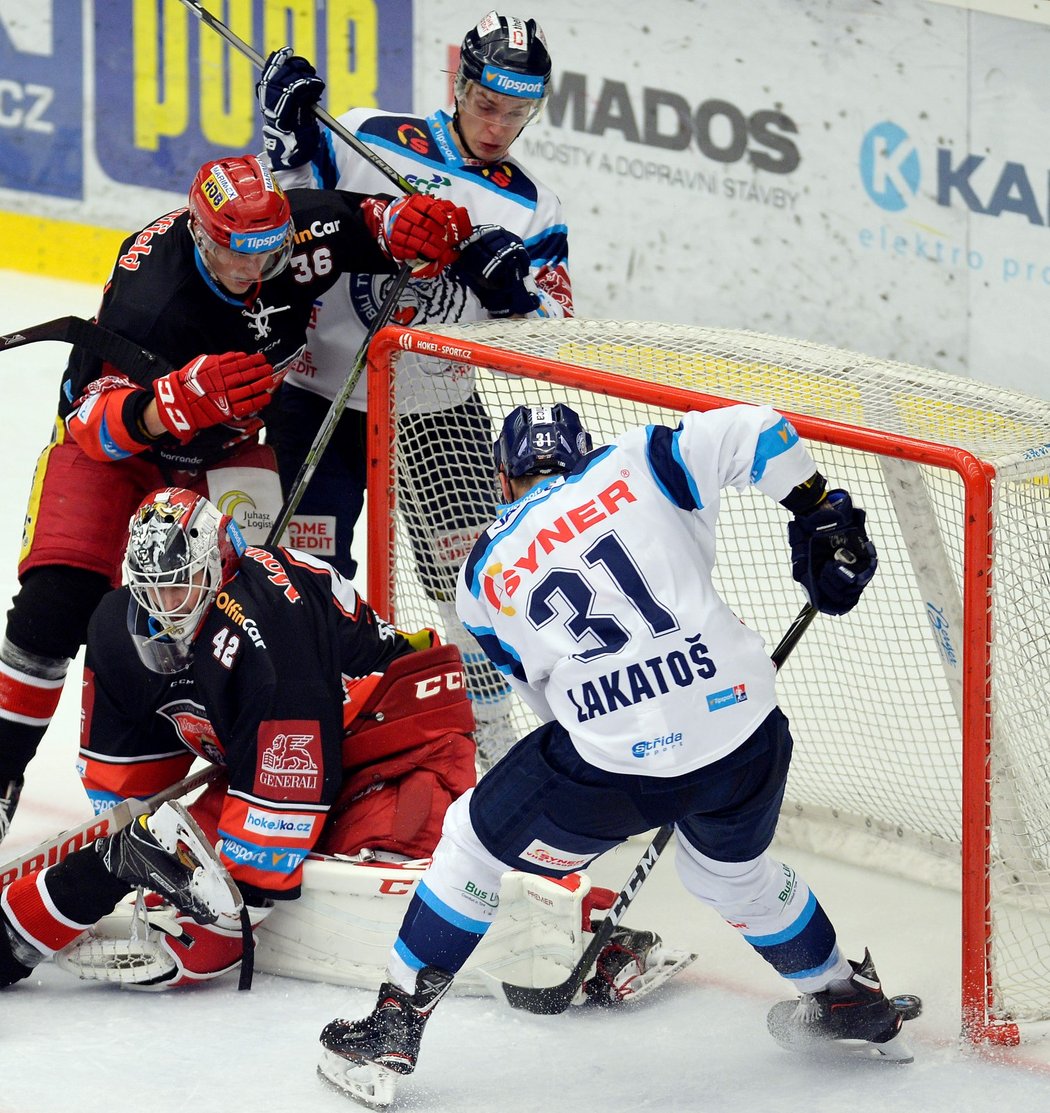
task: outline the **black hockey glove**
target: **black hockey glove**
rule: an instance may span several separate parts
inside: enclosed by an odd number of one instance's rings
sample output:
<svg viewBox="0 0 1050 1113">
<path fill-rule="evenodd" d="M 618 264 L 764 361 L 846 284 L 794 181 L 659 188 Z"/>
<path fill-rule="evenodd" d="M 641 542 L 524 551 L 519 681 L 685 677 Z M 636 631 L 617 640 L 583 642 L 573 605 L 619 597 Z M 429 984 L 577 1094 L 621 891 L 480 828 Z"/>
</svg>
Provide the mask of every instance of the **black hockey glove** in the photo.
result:
<svg viewBox="0 0 1050 1113">
<path fill-rule="evenodd" d="M 874 575 L 878 562 L 875 548 L 865 532 L 865 511 L 854 507 L 847 491 L 837 489 L 829 492 L 816 509 L 791 521 L 788 526 L 793 578 L 802 585 L 812 605 L 824 614 L 841 615 L 851 610 Z"/>
<path fill-rule="evenodd" d="M 263 119 L 262 133 L 273 170 L 291 169 L 310 161 L 320 141 L 320 127 L 312 109 L 320 100 L 326 85 L 309 61 L 293 53 L 289 46 L 270 54 L 263 68 L 256 92 Z"/>
<path fill-rule="evenodd" d="M 531 260 L 523 242 L 519 237 L 498 225 L 485 224 L 475 227 L 473 233 L 461 244 L 458 257 L 449 272 L 468 286 L 493 318 L 530 313 L 542 304 L 530 274 Z"/>
</svg>

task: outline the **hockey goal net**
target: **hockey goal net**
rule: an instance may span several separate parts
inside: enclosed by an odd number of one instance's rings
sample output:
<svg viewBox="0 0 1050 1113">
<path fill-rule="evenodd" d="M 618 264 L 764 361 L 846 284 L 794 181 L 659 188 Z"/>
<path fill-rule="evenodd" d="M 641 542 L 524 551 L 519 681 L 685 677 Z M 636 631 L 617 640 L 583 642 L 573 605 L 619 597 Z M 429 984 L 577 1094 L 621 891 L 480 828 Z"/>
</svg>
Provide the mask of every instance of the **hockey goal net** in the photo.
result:
<svg viewBox="0 0 1050 1113">
<path fill-rule="evenodd" d="M 635 424 L 676 424 L 680 413 L 742 402 L 771 404 L 791 418 L 832 485 L 845 486 L 863 508 L 880 555 L 879 573 L 856 610 L 843 618 L 818 620 L 777 683 L 797 741 L 781 828 L 814 823 L 828 845 L 875 839 L 923 880 L 949 875 L 962 890 L 962 994 L 964 1031 L 972 1041 L 1015 1042 L 1020 1021 L 1050 1020 L 1050 744 L 1050 403 L 937 372 L 771 336 L 685 326 L 576 319 L 485 323 L 430 332 L 388 327 L 375 340 L 370 355 L 369 595 L 373 605 L 405 628 L 430 625 L 459 642 L 448 592 L 474 536 L 494 515 L 496 492 L 489 448 L 505 412 L 521 403 L 569 402 L 599 444 Z M 732 608 L 773 646 L 805 600 L 790 575 L 784 510 L 757 492 L 728 492 L 721 515 L 717 583 Z M 527 709 L 483 688 L 490 680 L 477 669 L 469 678 L 477 710 L 500 706 L 515 739 L 536 725 Z"/>
</svg>

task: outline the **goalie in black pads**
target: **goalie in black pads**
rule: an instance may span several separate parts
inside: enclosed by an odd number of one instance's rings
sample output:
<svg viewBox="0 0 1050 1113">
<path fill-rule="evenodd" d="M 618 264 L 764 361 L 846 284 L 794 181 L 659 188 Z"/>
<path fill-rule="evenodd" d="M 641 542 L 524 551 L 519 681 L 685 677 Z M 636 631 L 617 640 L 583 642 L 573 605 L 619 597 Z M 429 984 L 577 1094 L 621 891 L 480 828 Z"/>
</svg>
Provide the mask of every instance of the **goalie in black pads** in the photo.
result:
<svg viewBox="0 0 1050 1113">
<path fill-rule="evenodd" d="M 196 757 L 221 766 L 222 776 L 187 813 L 171 804 L 49 867 L 16 877 L 0 897 L 0 986 L 25 978 L 37 963 L 68 946 L 136 886 L 144 886 L 167 898 L 177 909 L 172 930 L 162 930 L 117 981 L 163 988 L 208 980 L 236 967 L 242 957 L 241 897 L 253 927 L 263 921 L 276 903 L 299 897 L 303 862 L 313 848 L 351 855 L 366 848 L 415 859 L 433 850 L 447 805 L 474 782 L 473 722 L 457 649 L 433 645 L 431 630 L 407 636 L 380 619 L 331 566 L 295 549 L 247 547 L 234 522 L 201 495 L 170 487 L 150 495 L 132 518 L 125 564 L 128 586 L 107 594 L 91 621 L 86 662 L 81 770 L 97 811 L 127 797 L 148 797 L 182 779 Z M 185 844 L 192 852 L 190 869 L 172 852 Z"/>
<path fill-rule="evenodd" d="M 450 808 L 431 867 L 419 882 L 389 959 L 389 976 L 369 1017 L 333 1021 L 322 1031 L 321 1075 L 355 1099 L 378 1107 L 392 1100 L 395 1076 L 413 1072 L 425 1025 L 450 983 L 492 923 L 492 904 L 470 894 L 498 892 L 503 869 L 556 873 L 577 870 L 629 837 L 672 822 L 677 836 L 676 870 L 688 891 L 721 914 L 800 996 L 770 1011 L 770 1030 L 784 1045 L 851 1046 L 883 1059 L 908 1062 L 912 1055 L 900 1037 L 902 1014 L 884 994 L 868 953 L 855 963 L 841 953 L 831 921 L 802 877 L 769 855 L 793 748 L 787 720 L 776 704 L 773 667 L 758 635 L 743 625 L 713 588 L 716 527 L 722 489 L 756 487 L 795 515 L 788 527 L 792 572 L 817 609 L 842 616 L 856 605 L 878 565 L 862 512 L 843 490 L 830 490 L 789 421 L 768 407 L 740 406 L 684 416 L 678 427 L 635 428 L 596 450 L 573 410 L 560 405 L 517 408 L 506 416 L 494 458 L 507 507 L 480 537 L 460 573 L 457 604 L 462 621 L 519 694 L 544 720 Z"/>
</svg>

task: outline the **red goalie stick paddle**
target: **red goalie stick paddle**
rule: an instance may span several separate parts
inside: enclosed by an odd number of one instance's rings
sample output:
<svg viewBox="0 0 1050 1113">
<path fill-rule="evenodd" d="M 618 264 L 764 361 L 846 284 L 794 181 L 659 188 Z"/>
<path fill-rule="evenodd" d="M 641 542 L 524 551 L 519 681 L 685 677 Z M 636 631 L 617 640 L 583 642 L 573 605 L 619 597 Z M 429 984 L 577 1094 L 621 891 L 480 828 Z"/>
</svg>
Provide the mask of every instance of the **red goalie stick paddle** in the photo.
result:
<svg viewBox="0 0 1050 1113">
<path fill-rule="evenodd" d="M 574 968 L 566 980 L 552 987 L 526 987 L 504 982 L 500 983 L 507 1001 L 512 1007 L 539 1014 L 554 1015 L 564 1012 L 570 1005 L 606 945 L 672 836 L 674 825 L 668 824 L 659 829 Z M 814 606 L 807 604 L 798 614 L 771 655 L 774 666 L 779 670 L 818 612 Z"/>
<path fill-rule="evenodd" d="M 213 765 L 192 774 L 145 800 L 131 799 L 124 800 L 84 822 L 80 826 L 68 829 L 30 849 L 20 856 L 0 866 L 0 889 L 4 888 L 16 879 L 29 873 L 57 863 L 97 839 L 114 833 L 128 824 L 139 815 L 152 812 L 164 802 L 182 797 L 195 789 L 211 782 L 221 771 L 219 766 Z"/>
</svg>

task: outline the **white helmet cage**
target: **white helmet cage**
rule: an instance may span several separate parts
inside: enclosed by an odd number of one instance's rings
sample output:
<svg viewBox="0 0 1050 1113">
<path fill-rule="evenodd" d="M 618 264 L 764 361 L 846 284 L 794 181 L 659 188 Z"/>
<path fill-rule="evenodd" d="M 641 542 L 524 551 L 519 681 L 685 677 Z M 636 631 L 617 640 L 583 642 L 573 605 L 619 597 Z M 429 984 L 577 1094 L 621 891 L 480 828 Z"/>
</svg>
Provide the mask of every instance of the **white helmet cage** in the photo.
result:
<svg viewBox="0 0 1050 1113">
<path fill-rule="evenodd" d="M 130 520 L 128 542 L 122 570 L 135 603 L 150 616 L 148 640 L 169 645 L 174 642 L 180 650 L 187 651 L 220 587 L 232 577 L 245 544 L 234 522 L 204 497 L 180 488 L 169 488 L 155 492 L 142 503 Z M 137 635 L 136 645 L 145 663 L 155 671 L 172 672 L 170 667 L 160 668 L 144 654 Z M 170 649 L 154 656 L 170 658 Z"/>
</svg>

